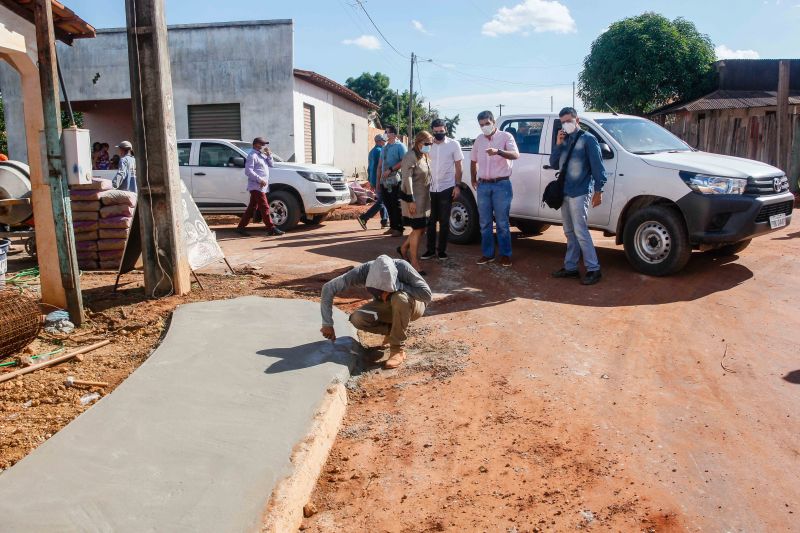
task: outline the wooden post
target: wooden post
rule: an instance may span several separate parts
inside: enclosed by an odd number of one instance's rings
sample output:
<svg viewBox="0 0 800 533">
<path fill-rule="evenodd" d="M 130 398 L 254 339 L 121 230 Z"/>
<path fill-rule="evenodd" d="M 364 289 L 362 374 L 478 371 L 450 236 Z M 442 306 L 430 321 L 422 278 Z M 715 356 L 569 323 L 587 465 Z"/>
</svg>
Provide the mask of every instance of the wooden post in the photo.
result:
<svg viewBox="0 0 800 533">
<path fill-rule="evenodd" d="M 185 244 L 181 231 L 182 218 L 181 187 L 178 164 L 172 85 L 164 7 L 164 0 L 126 0 L 127 33 L 135 138 L 134 149 L 136 153 L 139 200 L 137 208 L 141 215 L 141 233 L 146 295 L 154 297 L 188 293 L 191 289 L 190 272 Z"/>
<path fill-rule="evenodd" d="M 41 92 L 44 123 L 44 142 L 41 148 L 45 153 L 48 171 L 47 180 L 50 190 L 60 273 L 66 297 L 66 302 L 71 321 L 76 325 L 81 325 L 83 318 L 83 309 L 72 222 L 69 192 L 66 177 L 63 171 L 61 143 L 61 126 L 60 99 L 58 91 L 56 52 L 51 0 L 35 0 L 34 8 Z"/>
<path fill-rule="evenodd" d="M 777 166 L 783 170 L 788 172 L 789 140 L 790 136 L 789 123 L 789 103 L 790 73 L 790 60 L 781 60 L 779 63 L 779 70 L 777 96 Z"/>
<path fill-rule="evenodd" d="M 790 188 L 793 192 L 797 192 L 800 188 L 800 115 L 794 115 L 793 138 L 788 176 L 789 176 Z"/>
</svg>

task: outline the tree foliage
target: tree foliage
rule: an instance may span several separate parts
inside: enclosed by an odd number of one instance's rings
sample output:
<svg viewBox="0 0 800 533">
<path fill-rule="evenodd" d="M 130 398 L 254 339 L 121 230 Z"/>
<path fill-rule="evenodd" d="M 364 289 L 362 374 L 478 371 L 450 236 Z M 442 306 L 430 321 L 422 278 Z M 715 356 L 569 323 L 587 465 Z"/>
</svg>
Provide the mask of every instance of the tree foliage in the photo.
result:
<svg viewBox="0 0 800 533">
<path fill-rule="evenodd" d="M 590 54 L 585 59 L 579 81 L 578 93 L 588 109 L 608 110 L 609 106 L 617 111 L 640 115 L 672 102 L 697 97 L 709 91 L 713 83 L 712 63 L 716 60 L 713 45 L 708 36 L 700 33 L 692 22 L 682 18 L 671 21 L 660 14 L 650 12 L 624 19 L 614 23 L 592 43 Z"/>
<path fill-rule="evenodd" d="M 400 134 L 405 134 L 407 130 L 408 118 L 409 90 L 398 92 L 391 89 L 389 77 L 379 72 L 372 74 L 366 72 L 355 78 L 351 77 L 344 82 L 346 86 L 364 98 L 374 103 L 380 107 L 378 111 L 379 126 L 384 127 L 391 125 L 396 126 Z M 429 129 L 431 120 L 438 117 L 438 111 L 434 109 L 429 110 L 421 96 L 415 92 L 413 96 L 413 119 L 414 133 L 424 130 Z"/>
</svg>

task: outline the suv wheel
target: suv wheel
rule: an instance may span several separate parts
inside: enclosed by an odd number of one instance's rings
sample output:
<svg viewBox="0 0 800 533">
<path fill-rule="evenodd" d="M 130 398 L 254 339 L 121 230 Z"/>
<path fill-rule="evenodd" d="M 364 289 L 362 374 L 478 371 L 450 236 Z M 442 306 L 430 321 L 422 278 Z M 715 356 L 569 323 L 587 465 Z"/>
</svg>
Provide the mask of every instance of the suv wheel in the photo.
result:
<svg viewBox="0 0 800 533">
<path fill-rule="evenodd" d="M 722 257 L 729 256 L 737 255 L 742 251 L 749 246 L 753 239 L 747 239 L 737 243 L 725 245 L 720 246 L 709 251 L 711 254 Z"/>
<path fill-rule="evenodd" d="M 470 195 L 462 189 L 461 193 L 458 199 L 453 201 L 450 216 L 450 242 L 457 244 L 469 244 L 475 241 L 479 234 L 479 223 L 477 207 L 474 201 Z"/>
<path fill-rule="evenodd" d="M 653 205 L 644 208 L 632 214 L 625 224 L 623 237 L 626 256 L 635 269 L 645 274 L 655 276 L 666 276 L 680 271 L 687 263 L 691 254 L 687 230 L 679 213 L 674 209 L 665 206 Z"/>
<path fill-rule="evenodd" d="M 274 225 L 283 231 L 287 231 L 292 229 L 297 226 L 301 216 L 301 209 L 298 200 L 290 193 L 286 191 L 279 191 L 269 194 L 270 217 Z"/>
</svg>

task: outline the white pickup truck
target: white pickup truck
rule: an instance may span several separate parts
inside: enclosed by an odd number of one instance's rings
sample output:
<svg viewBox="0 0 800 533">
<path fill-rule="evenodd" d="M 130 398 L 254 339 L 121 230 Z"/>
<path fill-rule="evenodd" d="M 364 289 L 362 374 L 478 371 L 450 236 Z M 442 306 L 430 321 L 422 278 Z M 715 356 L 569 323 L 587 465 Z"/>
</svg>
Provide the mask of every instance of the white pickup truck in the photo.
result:
<svg viewBox="0 0 800 533">
<path fill-rule="evenodd" d="M 589 210 L 589 224 L 622 244 L 630 263 L 641 273 L 658 276 L 679 272 L 687 263 L 693 250 L 713 250 L 718 254 L 732 255 L 746 248 L 754 237 L 781 228 L 790 223 L 794 202 L 785 173 L 779 169 L 757 161 L 697 151 L 657 124 L 639 117 L 606 113 L 582 113 L 580 127 L 599 139 L 608 179 L 602 204 Z M 499 117 L 498 127 L 515 135 L 521 156 L 514 163 L 511 179 L 514 193 L 511 209 L 511 222 L 525 234 L 537 235 L 553 224 L 561 224 L 560 212 L 549 208 L 541 202 L 543 189 L 555 178 L 555 171 L 549 165 L 549 157 L 561 126 L 556 114 L 529 114 Z M 465 164 L 462 193 L 451 212 L 451 242 L 464 244 L 477 240 L 479 233 L 475 192 L 470 183 L 469 164 Z M 471 148 L 464 148 L 465 158 L 469 162 Z"/>
<path fill-rule="evenodd" d="M 189 189 L 201 212 L 205 214 L 243 214 L 250 197 L 246 190 L 247 179 L 244 174 L 244 161 L 252 145 L 242 141 L 214 139 L 189 139 L 178 141 L 178 153 L 181 178 Z M 283 230 L 293 229 L 300 221 L 309 224 L 318 224 L 330 211 L 349 204 L 351 199 L 350 191 L 341 170 L 323 165 L 286 163 L 274 154 L 275 167 L 270 170 L 270 190 L 268 196 L 273 224 Z"/>
</svg>

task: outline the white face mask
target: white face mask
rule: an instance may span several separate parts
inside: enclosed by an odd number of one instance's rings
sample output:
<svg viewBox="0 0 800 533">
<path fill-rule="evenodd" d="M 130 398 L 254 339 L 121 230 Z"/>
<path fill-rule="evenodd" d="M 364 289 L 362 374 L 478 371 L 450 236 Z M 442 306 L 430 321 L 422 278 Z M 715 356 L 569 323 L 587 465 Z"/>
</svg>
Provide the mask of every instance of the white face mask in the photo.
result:
<svg viewBox="0 0 800 533">
<path fill-rule="evenodd" d="M 431 150 L 431 146 L 429 145 L 423 145 L 421 148 L 421 153 L 426 154 L 430 152 Z"/>
<path fill-rule="evenodd" d="M 575 132 L 578 128 L 577 124 L 573 121 L 574 122 L 567 122 L 562 124 L 562 128 L 568 136 Z"/>
<path fill-rule="evenodd" d="M 487 125 L 481 126 L 481 131 L 482 131 L 484 135 L 488 136 L 492 134 L 495 128 L 493 124 L 489 124 Z"/>
</svg>

